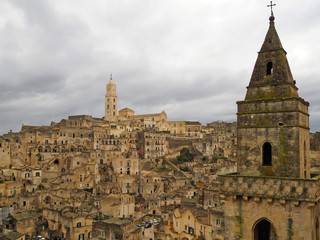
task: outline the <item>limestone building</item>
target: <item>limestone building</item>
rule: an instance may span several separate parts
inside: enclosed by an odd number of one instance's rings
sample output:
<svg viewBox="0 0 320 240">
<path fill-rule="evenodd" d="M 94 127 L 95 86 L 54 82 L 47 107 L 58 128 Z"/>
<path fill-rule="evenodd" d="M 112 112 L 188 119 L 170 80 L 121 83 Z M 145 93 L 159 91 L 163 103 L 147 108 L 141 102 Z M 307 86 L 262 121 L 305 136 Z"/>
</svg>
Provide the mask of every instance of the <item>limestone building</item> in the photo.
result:
<svg viewBox="0 0 320 240">
<path fill-rule="evenodd" d="M 319 240 L 319 183 L 319 177 L 310 178 L 310 161 L 309 124 L 308 103 L 299 96 L 286 56 L 286 52 L 283 48 L 275 28 L 273 13 L 270 18 L 270 26 L 256 61 L 244 101 L 237 102 L 238 106 L 237 120 L 238 154 L 238 173 L 224 175 L 220 176 L 221 190 L 222 196 L 225 200 L 225 239 L 272 240 L 279 239 Z"/>
<path fill-rule="evenodd" d="M 116 122 L 117 120 L 117 99 L 116 86 L 112 78 L 112 75 L 111 75 L 109 83 L 108 83 L 106 88 L 105 103 L 105 120 L 112 122 Z"/>
</svg>

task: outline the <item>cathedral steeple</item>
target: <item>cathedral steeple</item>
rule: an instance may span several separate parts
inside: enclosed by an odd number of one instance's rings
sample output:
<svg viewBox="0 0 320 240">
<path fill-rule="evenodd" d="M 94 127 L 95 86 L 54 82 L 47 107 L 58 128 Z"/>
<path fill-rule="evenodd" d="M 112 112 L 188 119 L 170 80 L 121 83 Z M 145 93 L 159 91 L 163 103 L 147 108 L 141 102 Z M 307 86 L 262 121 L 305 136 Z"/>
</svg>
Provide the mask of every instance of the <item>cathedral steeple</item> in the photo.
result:
<svg viewBox="0 0 320 240">
<path fill-rule="evenodd" d="M 105 120 L 112 122 L 118 121 L 117 120 L 117 99 L 116 86 L 112 78 L 112 74 L 111 74 L 109 82 L 107 85 L 106 89 L 105 102 Z"/>
<path fill-rule="evenodd" d="M 241 174 L 266 175 L 307 178 L 310 177 L 309 122 L 308 103 L 298 96 L 298 90 L 293 79 L 286 55 L 275 27 L 273 12 L 271 12 L 269 28 L 257 58 L 246 94 L 245 100 L 237 102 L 238 106 L 238 134 L 239 156 L 239 170 Z"/>
<path fill-rule="evenodd" d="M 310 143 L 308 103 L 299 97 L 287 62 L 286 55 L 274 26 L 274 17 L 271 9 L 270 26 L 259 53 L 248 88 L 246 98 L 242 101 L 238 101 L 237 124 L 238 172 L 219 175 L 220 183 L 219 193 L 224 202 L 224 238 L 229 239 L 251 239 L 259 240 L 292 239 L 311 240 L 320 239 L 319 221 L 320 217 L 319 204 L 319 176 L 311 177 L 310 170 Z M 274 6 L 271 1 L 270 7 Z"/>
<path fill-rule="evenodd" d="M 276 30 L 274 21 L 275 19 L 273 12 L 269 19 L 269 28 L 261 48 L 258 53 L 258 57 L 255 64 L 249 85 L 246 97 L 246 100 L 265 99 L 289 97 L 298 97 L 298 89 L 295 85 L 286 55 L 287 54 L 282 45 Z"/>
</svg>

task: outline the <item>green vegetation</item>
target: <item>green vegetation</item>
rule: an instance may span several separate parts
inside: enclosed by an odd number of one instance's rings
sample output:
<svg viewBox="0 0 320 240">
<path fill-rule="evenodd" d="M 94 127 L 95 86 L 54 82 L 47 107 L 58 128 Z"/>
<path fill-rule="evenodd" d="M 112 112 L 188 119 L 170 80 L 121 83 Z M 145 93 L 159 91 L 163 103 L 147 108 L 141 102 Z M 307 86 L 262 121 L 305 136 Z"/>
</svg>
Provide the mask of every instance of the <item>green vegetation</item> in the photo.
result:
<svg viewBox="0 0 320 240">
<path fill-rule="evenodd" d="M 179 163 L 190 162 L 194 159 L 194 154 L 190 152 L 189 148 L 188 148 L 185 147 L 180 150 L 180 154 L 181 155 L 177 156 L 177 160 Z"/>
<path fill-rule="evenodd" d="M 156 170 L 159 172 L 169 172 L 170 170 L 170 169 L 165 167 L 161 167 Z"/>
<path fill-rule="evenodd" d="M 293 232 L 293 220 L 292 218 L 288 218 L 287 234 L 287 240 L 292 240 Z"/>
<path fill-rule="evenodd" d="M 179 167 L 180 170 L 186 172 L 188 171 L 188 168 L 186 167 Z"/>
</svg>

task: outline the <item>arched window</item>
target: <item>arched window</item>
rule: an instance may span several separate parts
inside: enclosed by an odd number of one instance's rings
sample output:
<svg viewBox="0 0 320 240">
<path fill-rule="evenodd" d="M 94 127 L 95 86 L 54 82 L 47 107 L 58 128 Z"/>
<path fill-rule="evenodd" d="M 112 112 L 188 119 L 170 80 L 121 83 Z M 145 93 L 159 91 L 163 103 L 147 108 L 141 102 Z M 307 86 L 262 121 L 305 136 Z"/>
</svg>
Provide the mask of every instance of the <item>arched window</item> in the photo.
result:
<svg viewBox="0 0 320 240">
<path fill-rule="evenodd" d="M 268 62 L 267 65 L 267 75 L 272 75 L 273 73 L 273 63 L 272 62 Z"/>
<path fill-rule="evenodd" d="M 272 166 L 272 147 L 270 143 L 269 142 L 265 142 L 263 145 L 263 158 L 262 165 L 265 166 Z"/>
</svg>

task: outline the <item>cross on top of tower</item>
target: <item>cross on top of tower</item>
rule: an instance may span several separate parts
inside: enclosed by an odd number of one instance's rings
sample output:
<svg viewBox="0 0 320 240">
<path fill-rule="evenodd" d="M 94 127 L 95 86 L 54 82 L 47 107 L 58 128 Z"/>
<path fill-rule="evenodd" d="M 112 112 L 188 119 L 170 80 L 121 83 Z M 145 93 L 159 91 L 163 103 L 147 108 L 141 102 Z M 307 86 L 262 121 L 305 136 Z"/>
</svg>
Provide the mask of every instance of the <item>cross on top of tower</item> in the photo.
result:
<svg viewBox="0 0 320 240">
<path fill-rule="evenodd" d="M 270 1 L 270 5 L 267 5 L 267 7 L 270 7 L 271 11 L 271 16 L 273 16 L 273 8 L 272 10 L 273 6 L 276 6 L 276 4 L 273 4 L 272 1 Z"/>
</svg>

